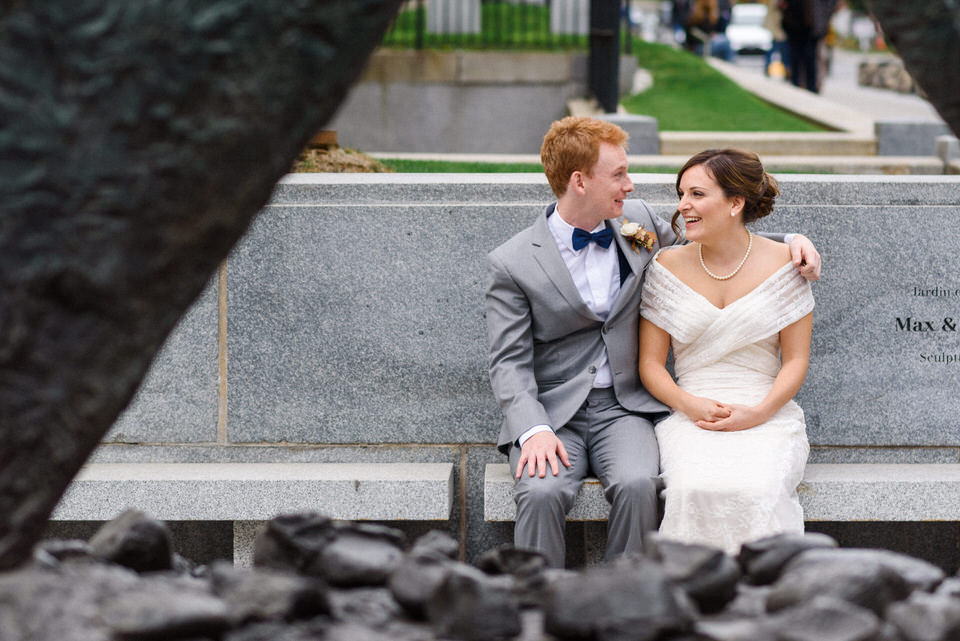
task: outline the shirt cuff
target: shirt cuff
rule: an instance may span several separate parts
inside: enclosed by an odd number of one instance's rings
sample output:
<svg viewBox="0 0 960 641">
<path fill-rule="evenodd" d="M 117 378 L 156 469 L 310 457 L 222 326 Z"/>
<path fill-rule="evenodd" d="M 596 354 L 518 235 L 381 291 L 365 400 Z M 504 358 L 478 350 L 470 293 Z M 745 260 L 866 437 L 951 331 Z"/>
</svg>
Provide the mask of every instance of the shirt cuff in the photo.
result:
<svg viewBox="0 0 960 641">
<path fill-rule="evenodd" d="M 785 233 L 783 240 L 784 244 L 790 244 L 794 238 L 796 234 L 794 233 L 787 233 L 786 235 Z"/>
<path fill-rule="evenodd" d="M 553 432 L 552 428 L 548 425 L 544 424 L 540 424 L 533 427 L 524 432 L 517 440 L 518 447 L 522 447 L 525 441 L 535 434 L 541 432 L 548 431 Z"/>
</svg>

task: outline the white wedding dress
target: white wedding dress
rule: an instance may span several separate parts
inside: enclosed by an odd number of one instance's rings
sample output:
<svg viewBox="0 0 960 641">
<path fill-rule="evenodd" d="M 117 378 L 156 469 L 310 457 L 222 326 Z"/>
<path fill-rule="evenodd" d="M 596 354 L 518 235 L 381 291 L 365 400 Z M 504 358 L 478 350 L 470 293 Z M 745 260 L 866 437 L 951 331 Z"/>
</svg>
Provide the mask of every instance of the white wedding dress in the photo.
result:
<svg viewBox="0 0 960 641">
<path fill-rule="evenodd" d="M 659 531 L 664 537 L 692 543 L 710 544 L 736 555 L 741 544 L 779 532 L 803 532 L 803 515 L 795 488 L 801 480 L 809 451 L 802 409 L 790 400 L 767 423 L 738 432 L 713 432 L 696 427 L 683 413 L 676 411 L 656 426 L 664 484 L 665 514 Z M 670 334 L 678 386 L 693 394 L 723 402 L 753 405 L 761 401 L 769 391 L 780 368 L 779 331 L 808 314 L 815 306 L 809 284 L 789 262 L 750 292 L 720 310 L 653 259 L 646 272 L 640 314 Z"/>
</svg>

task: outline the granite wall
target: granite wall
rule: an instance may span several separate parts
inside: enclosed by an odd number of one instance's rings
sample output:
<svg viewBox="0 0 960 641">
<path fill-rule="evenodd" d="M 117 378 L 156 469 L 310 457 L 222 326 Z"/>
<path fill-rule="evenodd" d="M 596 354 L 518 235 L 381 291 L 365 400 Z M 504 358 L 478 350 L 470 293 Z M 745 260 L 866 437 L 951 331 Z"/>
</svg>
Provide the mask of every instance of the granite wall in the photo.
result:
<svg viewBox="0 0 960 641">
<path fill-rule="evenodd" d="M 587 54 L 581 53 L 468 51 L 423 51 L 379 50 L 372 56 L 362 77 L 354 86 L 327 128 L 337 130 L 339 142 L 346 147 L 368 151 L 483 153 L 539 153 L 543 135 L 552 122 L 567 115 L 567 101 L 587 97 Z M 620 94 L 630 93 L 637 62 L 635 56 L 620 56 Z M 634 153 L 652 153 L 634 148 Z"/>
<path fill-rule="evenodd" d="M 456 462 L 459 501 L 447 529 L 464 540 L 467 557 L 512 537 L 512 526 L 482 521 L 482 466 L 505 460 L 494 448 L 499 418 L 486 375 L 483 300 L 485 253 L 531 222 L 551 197 L 545 179 L 538 175 L 295 175 L 280 182 L 269 204 L 169 340 L 137 396 L 94 457 L 99 462 L 312 461 Z M 806 411 L 813 462 L 960 462 L 960 259 L 956 253 L 960 176 L 783 176 L 776 212 L 756 225 L 758 230 L 801 231 L 813 238 L 824 257 L 824 278 L 813 287 L 817 301 L 810 373 L 797 400 Z M 671 175 L 636 175 L 637 191 L 661 215 L 670 216 L 676 202 Z M 582 541 L 580 526 L 571 525 L 570 539 Z M 944 535 L 956 546 L 956 528 Z M 572 560 L 583 552 L 572 545 Z"/>
</svg>

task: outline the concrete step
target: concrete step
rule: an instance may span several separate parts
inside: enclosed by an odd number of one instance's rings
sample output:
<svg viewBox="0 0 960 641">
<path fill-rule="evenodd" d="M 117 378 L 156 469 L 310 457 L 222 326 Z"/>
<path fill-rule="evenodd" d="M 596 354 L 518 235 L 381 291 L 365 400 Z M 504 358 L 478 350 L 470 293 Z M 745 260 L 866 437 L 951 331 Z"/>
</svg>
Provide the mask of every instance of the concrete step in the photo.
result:
<svg viewBox="0 0 960 641">
<path fill-rule="evenodd" d="M 665 155 L 679 155 L 688 157 L 705 149 L 735 147 L 753 151 L 761 155 L 800 156 L 875 156 L 877 152 L 876 136 L 845 132 L 723 132 L 661 131 L 660 136 L 660 154 Z"/>
</svg>

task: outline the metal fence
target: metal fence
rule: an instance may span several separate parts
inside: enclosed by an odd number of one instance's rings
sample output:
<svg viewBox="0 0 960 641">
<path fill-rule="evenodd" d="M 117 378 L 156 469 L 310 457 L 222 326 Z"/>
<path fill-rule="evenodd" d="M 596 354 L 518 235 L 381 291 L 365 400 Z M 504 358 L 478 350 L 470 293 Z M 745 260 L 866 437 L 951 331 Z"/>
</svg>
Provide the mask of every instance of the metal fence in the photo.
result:
<svg viewBox="0 0 960 641">
<path fill-rule="evenodd" d="M 589 44 L 591 0 L 407 0 L 385 38 L 382 45 L 389 47 L 410 48 L 528 49 L 535 50 L 568 49 L 588 48 Z M 609 0 L 621 4 L 621 48 L 629 53 L 630 38 L 624 36 L 630 32 L 628 0 Z"/>
</svg>

